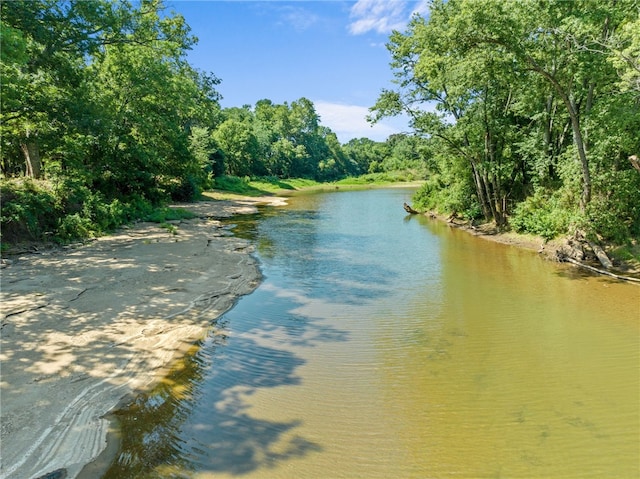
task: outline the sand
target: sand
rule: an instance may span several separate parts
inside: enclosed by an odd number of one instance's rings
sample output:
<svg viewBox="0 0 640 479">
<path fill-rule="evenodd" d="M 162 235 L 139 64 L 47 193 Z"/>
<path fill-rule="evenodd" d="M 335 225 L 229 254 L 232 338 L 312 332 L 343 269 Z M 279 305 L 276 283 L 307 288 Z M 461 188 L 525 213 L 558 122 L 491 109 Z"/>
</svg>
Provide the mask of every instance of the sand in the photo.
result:
<svg viewBox="0 0 640 479">
<path fill-rule="evenodd" d="M 173 223 L 175 233 L 154 223 L 141 223 L 81 246 L 17 255 L 3 262 L 1 273 L 0 426 L 0 478 L 38 478 L 59 470 L 59 476 L 73 478 L 107 446 L 108 420 L 104 417 L 125 397 L 149 387 L 164 376 L 173 359 L 215 327 L 215 319 L 232 307 L 237 298 L 254 290 L 262 277 L 248 241 L 231 236 L 216 218 L 255 212 L 257 204 L 266 202 L 268 198 L 248 198 L 238 201 L 212 201 L 189 205 L 201 218 Z"/>
</svg>

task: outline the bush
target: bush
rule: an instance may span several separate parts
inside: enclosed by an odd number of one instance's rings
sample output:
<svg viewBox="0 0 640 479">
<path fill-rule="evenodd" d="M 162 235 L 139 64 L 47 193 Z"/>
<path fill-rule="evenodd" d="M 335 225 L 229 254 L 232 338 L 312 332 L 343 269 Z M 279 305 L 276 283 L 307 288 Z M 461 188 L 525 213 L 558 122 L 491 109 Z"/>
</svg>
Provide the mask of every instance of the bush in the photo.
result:
<svg viewBox="0 0 640 479">
<path fill-rule="evenodd" d="M 173 201 L 184 202 L 191 202 L 197 200 L 200 196 L 202 192 L 200 187 L 200 183 L 196 177 L 190 175 L 185 178 L 181 179 L 179 183 L 173 186 L 170 191 L 171 198 Z"/>
<path fill-rule="evenodd" d="M 78 213 L 74 213 L 74 214 L 63 216 L 58 219 L 55 235 L 55 239 L 60 242 L 65 243 L 75 240 L 88 238 L 96 236 L 94 225 L 89 218 L 83 216 Z"/>
<path fill-rule="evenodd" d="M 436 211 L 440 213 L 451 213 L 456 212 L 468 218 L 477 218 L 482 216 L 481 209 L 477 201 L 474 190 L 468 182 L 462 181 L 456 181 L 450 182 L 441 176 L 436 174 L 431 176 L 413 197 L 414 205 L 417 209 L 428 211 Z"/>
<path fill-rule="evenodd" d="M 61 213 L 58 201 L 50 183 L 41 181 L 35 181 L 28 179 L 19 179 L 15 180 L 2 182 L 0 199 L 2 206 L 0 221 L 3 241 L 14 242 L 24 240 L 43 240 L 47 236 L 55 233 L 57 219 Z"/>
<path fill-rule="evenodd" d="M 98 236 L 112 231 L 123 224 L 149 215 L 155 210 L 150 201 L 139 195 L 133 195 L 126 199 L 107 199 L 102 193 L 93 191 L 80 181 L 68 179 L 54 187 L 51 182 L 26 179 L 18 179 L 9 181 L 3 181 L 1 187 L 2 212 L 0 220 L 3 243 L 16 243 L 22 241 L 56 241 L 61 243 Z M 171 213 L 182 217 L 181 213 Z"/>
<path fill-rule="evenodd" d="M 510 226 L 518 233 L 529 233 L 541 236 L 547 240 L 553 239 L 559 235 L 567 232 L 571 226 L 580 222 L 580 216 L 578 212 L 564 201 L 562 195 L 562 189 L 552 193 L 539 188 L 535 193 L 516 206 L 513 215 L 509 220 Z"/>
<path fill-rule="evenodd" d="M 584 228 L 601 236 L 604 240 L 618 244 L 624 244 L 632 238 L 640 238 L 640 177 L 635 170 L 629 169 L 627 170 L 607 172 L 594 180 L 594 195 L 587 209 L 587 216 L 589 223 Z"/>
<path fill-rule="evenodd" d="M 56 195 L 62 210 L 62 216 L 67 216 L 71 219 L 58 222 L 58 227 L 63 229 L 58 235 L 62 240 L 73 239 L 72 229 L 74 224 L 78 226 L 78 238 L 84 238 L 101 234 L 112 231 L 129 220 L 126 205 L 118 199 L 108 200 L 103 193 L 89 189 L 86 185 L 79 181 L 67 180 L 57 188 Z M 78 222 L 79 218 L 83 222 Z"/>
</svg>

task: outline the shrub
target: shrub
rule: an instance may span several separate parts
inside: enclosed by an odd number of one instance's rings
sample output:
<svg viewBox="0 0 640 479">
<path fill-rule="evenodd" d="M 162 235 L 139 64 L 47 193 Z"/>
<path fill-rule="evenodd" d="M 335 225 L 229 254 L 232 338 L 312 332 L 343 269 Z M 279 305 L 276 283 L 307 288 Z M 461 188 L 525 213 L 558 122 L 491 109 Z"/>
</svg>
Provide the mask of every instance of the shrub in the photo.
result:
<svg viewBox="0 0 640 479">
<path fill-rule="evenodd" d="M 631 238 L 640 238 L 640 176 L 635 170 L 630 169 L 626 170 L 607 172 L 594 180 L 594 195 L 587 209 L 587 217 L 589 222 L 586 228 L 599 235 L 605 240 L 619 244 L 623 244 Z"/>
<path fill-rule="evenodd" d="M 185 178 L 182 178 L 179 183 L 173 185 L 170 191 L 171 198 L 173 201 L 184 202 L 191 202 L 199 198 L 202 192 L 200 187 L 200 183 L 196 177 L 190 175 Z"/>
<path fill-rule="evenodd" d="M 51 240 L 63 243 L 96 236 L 112 231 L 123 224 L 150 214 L 154 208 L 150 201 L 139 195 L 133 195 L 127 199 L 107 199 L 102 193 L 93 191 L 81 181 L 68 179 L 54 187 L 51 182 L 26 179 L 3 181 L 1 190 L 2 210 L 0 219 L 3 243 L 14 243 L 22 241 L 40 241 Z"/>
<path fill-rule="evenodd" d="M 477 218 L 482 216 L 481 209 L 478 203 L 472 186 L 466 181 L 449 181 L 441 175 L 437 174 L 431 176 L 425 183 L 416 193 L 413 198 L 414 206 L 419 209 L 429 211 L 429 210 L 436 211 L 440 213 L 448 213 L 457 212 L 469 218 Z"/>
<path fill-rule="evenodd" d="M 580 220 L 580 216 L 578 212 L 564 201 L 562 195 L 562 189 L 551 193 L 543 189 L 538 189 L 534 193 L 516 206 L 513 215 L 509 220 L 510 226 L 518 233 L 529 233 L 541 236 L 549 241 L 559 235 L 567 232 L 571 225 L 577 224 Z"/>
<path fill-rule="evenodd" d="M 89 238 L 95 236 L 95 229 L 93 224 L 89 218 L 85 217 L 78 213 L 64 216 L 58 218 L 58 223 L 56 229 L 55 239 L 60 242 L 64 243 L 75 240 Z"/>
<path fill-rule="evenodd" d="M 56 218 L 61 215 L 59 204 L 50 183 L 41 181 L 35 181 L 28 179 L 19 179 L 10 181 L 2 181 L 1 198 L 2 207 L 0 219 L 3 241 L 13 242 L 23 240 L 43 240 L 46 236 L 54 233 L 56 228 Z"/>
</svg>

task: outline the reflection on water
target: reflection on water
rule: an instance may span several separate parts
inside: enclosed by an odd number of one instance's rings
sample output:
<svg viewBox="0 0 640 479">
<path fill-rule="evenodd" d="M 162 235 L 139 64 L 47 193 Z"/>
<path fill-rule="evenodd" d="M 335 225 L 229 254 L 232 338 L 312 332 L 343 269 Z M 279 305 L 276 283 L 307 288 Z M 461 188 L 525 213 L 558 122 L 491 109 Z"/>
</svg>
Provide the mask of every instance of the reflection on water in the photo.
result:
<svg viewBox="0 0 640 479">
<path fill-rule="evenodd" d="M 238 223 L 235 232 L 255 239 L 266 280 L 256 291 L 239 302 L 155 390 L 121 412 L 123 447 L 105 477 L 382 478 L 514 477 L 533 478 L 639 477 L 640 473 L 639 349 L 640 287 L 567 273 L 572 269 L 540 260 L 535 254 L 478 239 L 423 217 L 406 217 L 401 209 L 411 191 L 397 189 L 351 192 L 295 197 L 289 207 Z"/>
</svg>

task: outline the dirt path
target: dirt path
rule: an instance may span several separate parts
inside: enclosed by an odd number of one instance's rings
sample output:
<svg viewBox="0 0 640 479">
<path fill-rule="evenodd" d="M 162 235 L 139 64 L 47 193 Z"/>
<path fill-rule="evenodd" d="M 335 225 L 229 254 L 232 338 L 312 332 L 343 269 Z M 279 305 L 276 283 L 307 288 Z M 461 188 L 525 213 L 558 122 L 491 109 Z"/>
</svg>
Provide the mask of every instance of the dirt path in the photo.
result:
<svg viewBox="0 0 640 479">
<path fill-rule="evenodd" d="M 204 202 L 189 206 L 202 218 L 176 223 L 177 235 L 151 223 L 142 223 L 79 248 L 18 256 L 5 263 L 1 273 L 0 427 L 1 453 L 0 478 L 38 478 L 60 469 L 71 479 L 105 448 L 108 422 L 103 418 L 125 396 L 150 385 L 162 377 L 177 354 L 205 335 L 217 317 L 233 305 L 238 296 L 251 292 L 259 282 L 260 272 L 247 242 L 229 235 L 214 218 L 254 212 L 257 204 L 266 202 L 264 197 L 239 201 Z"/>
</svg>

